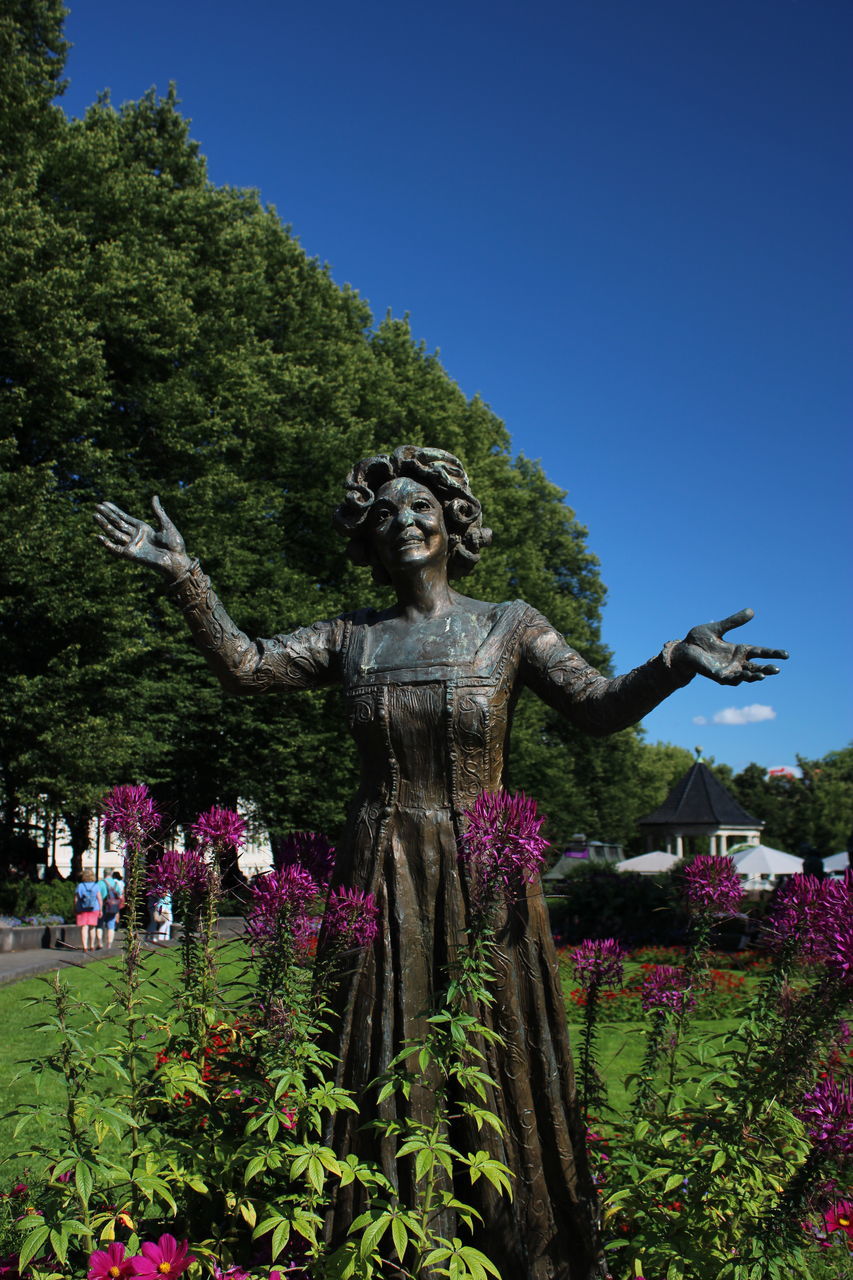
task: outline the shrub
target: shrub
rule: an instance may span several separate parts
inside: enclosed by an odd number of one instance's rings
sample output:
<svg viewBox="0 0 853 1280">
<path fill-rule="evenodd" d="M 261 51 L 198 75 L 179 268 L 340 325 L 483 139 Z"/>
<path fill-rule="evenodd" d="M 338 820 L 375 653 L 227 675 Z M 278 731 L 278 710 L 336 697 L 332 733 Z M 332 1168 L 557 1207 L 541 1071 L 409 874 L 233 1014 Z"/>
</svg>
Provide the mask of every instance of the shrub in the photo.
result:
<svg viewBox="0 0 853 1280">
<path fill-rule="evenodd" d="M 616 872 L 613 868 L 586 864 L 574 871 L 560 886 L 560 895 L 549 897 L 552 929 L 558 941 L 571 945 L 587 939 L 615 938 L 629 947 L 645 944 L 671 944 L 683 941 L 686 922 L 678 901 L 672 879 L 668 874 L 653 876 Z"/>
<path fill-rule="evenodd" d="M 54 880 L 50 881 L 8 881 L 0 886 L 0 913 L 24 920 L 28 917 L 57 916 L 66 922 L 73 921 L 75 885 L 71 881 Z"/>
</svg>

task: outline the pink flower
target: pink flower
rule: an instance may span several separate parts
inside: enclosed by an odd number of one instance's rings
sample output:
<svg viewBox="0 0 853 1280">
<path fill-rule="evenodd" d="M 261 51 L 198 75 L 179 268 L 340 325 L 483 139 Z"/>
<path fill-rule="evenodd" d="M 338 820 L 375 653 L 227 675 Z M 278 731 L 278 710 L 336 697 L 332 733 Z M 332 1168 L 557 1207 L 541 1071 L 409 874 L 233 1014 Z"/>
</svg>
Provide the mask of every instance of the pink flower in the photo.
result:
<svg viewBox="0 0 853 1280">
<path fill-rule="evenodd" d="M 668 1010 L 683 1012 L 695 1005 L 696 1001 L 695 995 L 688 985 L 688 977 L 684 969 L 665 965 L 658 965 L 651 969 L 644 977 L 641 994 L 643 1011 Z"/>
<path fill-rule="evenodd" d="M 853 1241 L 853 1202 L 846 1200 L 838 1202 L 824 1212 L 824 1221 L 827 1232 L 843 1231 L 848 1241 Z"/>
<path fill-rule="evenodd" d="M 298 945 L 307 946 L 311 934 L 308 910 L 319 894 L 319 887 L 311 875 L 301 867 L 290 866 L 257 877 L 252 887 L 246 930 L 253 943 L 260 946 L 276 945 L 289 937 Z"/>
<path fill-rule="evenodd" d="M 349 949 L 367 947 L 373 942 L 378 932 L 378 908 L 373 894 L 356 888 L 350 889 L 341 887 L 332 890 L 328 897 L 324 919 L 324 925 L 327 935 L 337 941 L 339 945 Z"/>
<path fill-rule="evenodd" d="M 328 884 L 335 860 L 335 849 L 325 836 L 311 831 L 297 831 L 285 836 L 274 838 L 272 842 L 273 861 L 276 869 L 280 870 L 287 866 L 297 865 L 308 871 L 317 882 L 322 885 Z"/>
<path fill-rule="evenodd" d="M 736 912 L 742 900 L 743 892 L 740 880 L 732 861 L 726 856 L 708 855 L 697 855 L 684 870 L 684 894 L 688 903 L 701 914 Z"/>
<path fill-rule="evenodd" d="M 131 1260 L 135 1265 L 135 1276 L 140 1277 L 153 1277 L 157 1280 L 175 1280 L 196 1260 L 193 1255 L 188 1254 L 188 1241 L 178 1242 L 170 1233 L 164 1233 L 156 1244 L 147 1241 L 141 1245 L 142 1255 L 137 1255 Z"/>
<path fill-rule="evenodd" d="M 203 858 L 197 850 L 166 850 L 148 871 L 146 878 L 149 890 L 159 896 L 168 893 L 176 894 L 182 891 L 197 895 L 203 893 L 208 884 L 208 870 Z"/>
<path fill-rule="evenodd" d="M 137 843 L 147 837 L 159 826 L 161 819 L 146 785 L 120 785 L 112 789 L 102 801 L 103 826 L 106 832 L 116 832 L 124 841 Z"/>
<path fill-rule="evenodd" d="M 828 1078 L 820 1081 L 809 1093 L 804 1095 L 801 1107 L 797 1113 L 804 1123 L 815 1148 L 828 1155 L 849 1156 L 853 1151 L 853 1079 L 849 1078 L 840 1083 Z"/>
<path fill-rule="evenodd" d="M 191 831 L 200 849 L 204 850 L 211 847 L 218 851 L 242 848 L 246 838 L 246 824 L 244 819 L 234 811 L 214 806 L 209 810 L 202 813 L 192 825 Z"/>
<path fill-rule="evenodd" d="M 135 1258 L 126 1256 L 126 1247 L 124 1243 L 114 1242 L 107 1245 L 106 1249 L 94 1251 L 89 1258 L 88 1280 L 123 1280 L 137 1275 Z"/>
<path fill-rule="evenodd" d="M 572 960 L 576 976 L 585 991 L 598 990 L 603 986 L 614 985 L 621 982 L 626 952 L 617 940 L 610 938 L 584 941 L 575 950 Z"/>
<path fill-rule="evenodd" d="M 537 876 L 549 844 L 540 833 L 546 818 L 537 816 L 536 802 L 522 793 L 511 795 L 505 791 L 495 793 L 481 792 L 472 807 L 463 816 L 467 829 L 460 843 L 459 859 L 470 871 L 472 904 L 477 912 L 485 910 L 501 899 L 510 903 L 521 895 L 524 885 L 531 883 Z"/>
</svg>

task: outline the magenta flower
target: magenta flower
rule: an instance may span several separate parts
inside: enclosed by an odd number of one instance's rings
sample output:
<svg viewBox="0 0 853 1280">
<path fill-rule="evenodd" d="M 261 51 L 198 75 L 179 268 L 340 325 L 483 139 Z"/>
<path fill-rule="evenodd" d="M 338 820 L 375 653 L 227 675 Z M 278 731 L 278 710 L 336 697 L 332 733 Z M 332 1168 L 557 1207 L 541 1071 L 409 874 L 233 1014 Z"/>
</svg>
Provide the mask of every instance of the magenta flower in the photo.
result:
<svg viewBox="0 0 853 1280">
<path fill-rule="evenodd" d="M 259 876 L 252 887 L 246 927 L 248 935 L 255 944 L 261 946 L 278 943 L 289 937 L 298 945 L 306 946 L 311 933 L 309 907 L 313 905 L 320 892 L 319 887 L 311 875 L 301 867 L 291 866 Z"/>
<path fill-rule="evenodd" d="M 201 895 L 208 886 L 208 869 L 202 856 L 197 850 L 166 850 L 148 870 L 146 880 L 148 889 L 159 896 L 168 893 L 176 894 L 184 892 L 194 895 Z"/>
<path fill-rule="evenodd" d="M 735 866 L 727 856 L 707 855 L 697 855 L 684 870 L 684 894 L 687 901 L 699 914 L 735 913 L 744 895 Z"/>
<path fill-rule="evenodd" d="M 764 928 L 764 937 L 768 946 L 775 951 L 797 951 L 807 958 L 824 964 L 826 968 L 847 983 L 853 981 L 853 878 L 849 869 L 844 878 L 837 881 L 799 874 L 789 877 L 779 892 L 774 908 Z"/>
<path fill-rule="evenodd" d="M 327 936 L 345 949 L 362 948 L 371 945 L 378 933 L 378 907 L 373 894 L 356 888 L 350 889 L 341 887 L 332 890 L 328 897 L 324 918 L 324 927 Z"/>
<path fill-rule="evenodd" d="M 328 884 L 335 861 L 335 849 L 324 835 L 309 831 L 298 831 L 272 840 L 273 863 L 276 869 L 280 870 L 287 866 L 297 865 L 308 871 L 319 885 Z"/>
<path fill-rule="evenodd" d="M 201 850 L 212 848 L 217 851 L 236 850 L 242 847 L 246 838 L 246 822 L 239 814 L 231 810 L 214 806 L 209 810 L 202 813 L 192 825 L 191 832 Z"/>
<path fill-rule="evenodd" d="M 135 1276 L 140 1277 L 151 1277 L 157 1280 L 175 1280 L 195 1261 L 195 1257 L 188 1253 L 188 1241 L 179 1242 L 170 1233 L 164 1233 L 157 1243 L 146 1242 L 141 1245 L 142 1254 L 135 1256 L 132 1260 L 135 1265 Z"/>
<path fill-rule="evenodd" d="M 827 1232 L 842 1231 L 849 1242 L 853 1242 L 853 1201 L 841 1200 L 832 1206 L 824 1212 L 824 1222 Z"/>
<path fill-rule="evenodd" d="M 214 1280 L 249 1280 L 250 1273 L 241 1267 L 234 1265 L 226 1269 L 222 1269 L 217 1262 L 214 1262 L 213 1271 Z"/>
<path fill-rule="evenodd" d="M 830 1078 L 820 1081 L 813 1090 L 804 1095 L 803 1102 L 797 1113 L 804 1123 L 814 1146 L 824 1154 L 845 1156 L 853 1154 L 853 1078 L 848 1078 L 840 1084 Z"/>
<path fill-rule="evenodd" d="M 505 791 L 495 793 L 481 792 L 474 805 L 462 815 L 467 829 L 460 843 L 459 859 L 470 873 L 472 906 L 482 911 L 501 899 L 509 903 L 521 895 L 524 886 L 536 878 L 550 844 L 540 833 L 546 818 L 537 816 L 536 802 L 522 793 L 511 795 Z"/>
<path fill-rule="evenodd" d="M 106 832 L 116 832 L 126 843 L 138 843 L 145 839 L 159 826 L 161 819 L 147 786 L 141 785 L 117 785 L 101 801 L 103 825 Z"/>
<path fill-rule="evenodd" d="M 597 940 L 586 940 L 575 949 L 572 959 L 576 977 L 585 991 L 597 991 L 603 987 L 621 983 L 626 952 L 617 940 L 609 938 Z"/>
<path fill-rule="evenodd" d="M 138 1259 L 126 1256 L 126 1247 L 124 1243 L 114 1242 L 107 1245 L 105 1249 L 94 1251 L 90 1256 L 88 1262 L 89 1269 L 87 1274 L 88 1280 L 122 1280 L 137 1276 L 136 1263 Z"/>
<path fill-rule="evenodd" d="M 659 964 L 647 974 L 643 981 L 641 992 L 642 1007 L 644 1011 L 669 1010 L 682 1013 L 693 1007 L 696 1002 L 695 993 L 690 989 L 688 976 L 684 969 Z"/>
</svg>

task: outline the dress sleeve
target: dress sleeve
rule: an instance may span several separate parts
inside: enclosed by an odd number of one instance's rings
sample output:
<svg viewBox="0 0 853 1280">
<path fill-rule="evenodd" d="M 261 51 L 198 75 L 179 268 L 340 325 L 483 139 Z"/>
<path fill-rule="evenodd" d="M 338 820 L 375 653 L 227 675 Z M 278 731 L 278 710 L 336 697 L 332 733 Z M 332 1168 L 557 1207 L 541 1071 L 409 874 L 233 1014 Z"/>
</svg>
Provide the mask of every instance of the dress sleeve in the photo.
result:
<svg viewBox="0 0 853 1280">
<path fill-rule="evenodd" d="M 536 694 L 580 729 L 593 735 L 604 736 L 635 724 L 673 692 L 689 683 L 693 675 L 680 673 L 672 667 L 671 656 L 676 641 L 668 642 L 659 655 L 628 673 L 614 678 L 604 677 L 577 653 L 542 615 L 530 608 L 522 643 L 521 678 Z"/>
<path fill-rule="evenodd" d="M 346 623 L 342 618 L 322 622 L 268 639 L 251 639 L 236 626 L 213 590 L 198 561 L 194 560 L 185 574 L 169 586 L 168 593 L 186 618 L 196 644 L 227 691 L 238 694 L 266 691 L 273 686 L 295 690 L 313 689 L 334 683 L 339 679 L 341 650 Z"/>
</svg>

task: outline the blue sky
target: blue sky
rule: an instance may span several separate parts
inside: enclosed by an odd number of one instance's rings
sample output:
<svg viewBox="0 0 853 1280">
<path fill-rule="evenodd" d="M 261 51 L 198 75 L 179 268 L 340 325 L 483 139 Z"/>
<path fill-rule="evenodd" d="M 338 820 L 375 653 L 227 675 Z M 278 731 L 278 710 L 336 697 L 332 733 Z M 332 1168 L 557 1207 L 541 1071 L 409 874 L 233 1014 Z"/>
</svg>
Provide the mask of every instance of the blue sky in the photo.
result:
<svg viewBox="0 0 853 1280">
<path fill-rule="evenodd" d="M 469 396 L 478 391 L 507 425 L 515 451 L 540 459 L 586 527 L 609 591 L 602 633 L 624 671 L 691 626 L 751 604 L 757 615 L 741 637 L 792 651 L 782 676 L 732 690 L 698 679 L 645 720 L 648 737 L 694 747 L 740 768 L 752 760 L 771 767 L 841 748 L 851 737 L 850 676 L 851 299 L 853 8 L 846 0 L 532 0 L 440 0 L 432 4 L 193 0 L 126 6 L 111 0 L 73 0 L 65 32 L 73 44 L 65 109 L 77 115 L 107 86 L 117 104 L 174 80 L 215 182 L 256 188 L 340 282 L 355 286 L 377 315 L 410 313 L 412 328 Z"/>
</svg>

